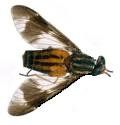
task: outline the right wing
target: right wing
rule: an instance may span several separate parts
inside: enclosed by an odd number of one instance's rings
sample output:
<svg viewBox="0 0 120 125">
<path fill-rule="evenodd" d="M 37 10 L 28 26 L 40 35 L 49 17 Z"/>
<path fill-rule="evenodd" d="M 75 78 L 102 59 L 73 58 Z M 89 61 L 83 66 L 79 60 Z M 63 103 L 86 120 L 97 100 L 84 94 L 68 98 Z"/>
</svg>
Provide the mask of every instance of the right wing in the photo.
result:
<svg viewBox="0 0 120 125">
<path fill-rule="evenodd" d="M 41 79 L 36 77 L 32 77 L 26 80 L 17 90 L 14 94 L 11 101 L 9 105 L 8 111 L 10 115 L 16 116 L 23 115 L 30 112 L 34 110 L 38 107 L 45 102 L 58 94 L 63 90 L 69 86 L 75 81 L 81 77 L 79 76 L 73 76 L 71 75 L 63 78 L 59 78 L 55 83 L 53 82 L 46 81 L 45 79 Z"/>
</svg>

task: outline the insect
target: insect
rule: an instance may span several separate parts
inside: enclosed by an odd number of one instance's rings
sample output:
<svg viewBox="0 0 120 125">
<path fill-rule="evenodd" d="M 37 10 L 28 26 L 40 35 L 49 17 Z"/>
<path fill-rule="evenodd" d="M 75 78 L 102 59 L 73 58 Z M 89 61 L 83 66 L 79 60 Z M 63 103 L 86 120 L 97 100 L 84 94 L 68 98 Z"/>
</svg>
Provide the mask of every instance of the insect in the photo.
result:
<svg viewBox="0 0 120 125">
<path fill-rule="evenodd" d="M 24 74 L 20 74 L 22 75 L 27 77 L 27 78 L 17 90 L 14 94 L 11 100 L 8 108 L 8 112 L 12 115 L 16 116 L 21 115 L 23 115 L 30 112 L 34 110 L 42 104 L 56 95 L 69 86 L 75 81 L 81 77 L 86 75 L 90 75 L 94 76 L 105 73 L 109 76 L 111 75 L 108 73 L 113 71 L 107 70 L 105 64 L 105 60 L 103 56 L 99 56 L 97 60 L 90 56 L 84 53 L 73 43 L 64 35 L 53 26 L 40 16 L 38 13 L 31 9 L 25 6 L 19 5 L 17 5 L 12 8 L 12 16 L 16 27 L 18 31 L 27 42 L 33 46 L 36 50 L 26 50 L 24 54 L 23 55 L 23 66 L 29 69 L 28 73 Z M 37 72 L 33 73 L 31 73 L 35 71 Z"/>
</svg>

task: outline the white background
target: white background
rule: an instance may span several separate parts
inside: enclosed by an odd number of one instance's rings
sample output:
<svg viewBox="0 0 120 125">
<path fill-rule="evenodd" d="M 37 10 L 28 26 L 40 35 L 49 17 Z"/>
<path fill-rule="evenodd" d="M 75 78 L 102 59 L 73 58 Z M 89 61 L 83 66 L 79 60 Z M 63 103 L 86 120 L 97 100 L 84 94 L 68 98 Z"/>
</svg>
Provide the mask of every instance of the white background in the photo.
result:
<svg viewBox="0 0 120 125">
<path fill-rule="evenodd" d="M 0 125 L 7 125 L 48 125 L 48 124 L 55 125 L 116 125 L 120 125 L 120 44 L 119 46 L 120 38 L 120 0 L 54 0 L 0 0 Z M 72 40 L 75 44 L 79 46 L 82 51 L 96 58 L 100 55 L 105 56 L 106 60 L 106 65 L 108 69 L 115 70 L 111 77 L 104 75 L 100 75 L 95 77 L 91 76 L 86 76 L 80 79 L 67 89 L 53 99 L 49 101 L 33 112 L 26 115 L 17 117 L 13 116 L 10 116 L 7 112 L 8 105 L 14 91 L 19 87 L 21 83 L 25 78 L 18 75 L 21 71 L 23 74 L 22 59 L 22 55 L 26 49 L 32 49 L 21 37 L 16 30 L 13 23 L 10 10 L 12 6 L 18 4 L 25 5 L 34 9 Z"/>
</svg>

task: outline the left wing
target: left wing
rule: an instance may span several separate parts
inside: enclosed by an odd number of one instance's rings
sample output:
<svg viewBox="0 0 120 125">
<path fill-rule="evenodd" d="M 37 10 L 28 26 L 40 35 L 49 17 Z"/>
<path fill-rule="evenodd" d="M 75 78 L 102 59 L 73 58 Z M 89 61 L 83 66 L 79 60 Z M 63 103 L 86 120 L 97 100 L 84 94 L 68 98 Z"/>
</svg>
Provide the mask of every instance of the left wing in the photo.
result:
<svg viewBox="0 0 120 125">
<path fill-rule="evenodd" d="M 52 46 L 54 48 L 60 48 L 70 50 L 79 50 L 79 52 L 80 52 L 79 48 L 73 43 L 63 34 L 48 22 L 38 14 L 38 13 L 31 9 L 25 6 L 19 5 L 12 7 L 12 15 L 15 25 L 17 29 L 17 30 L 27 42 L 36 48 L 41 49 L 47 49 L 47 48 Z"/>
<path fill-rule="evenodd" d="M 30 112 L 34 110 L 38 107 L 45 102 L 58 94 L 63 90 L 69 86 L 81 76 L 74 76 L 70 75 L 63 78 L 59 78 L 55 83 L 53 82 L 48 81 L 44 79 L 39 79 L 41 78 L 35 77 L 35 76 L 28 79 L 19 87 L 13 96 L 11 102 L 10 102 L 8 110 L 9 114 L 16 116 L 23 115 Z"/>
</svg>

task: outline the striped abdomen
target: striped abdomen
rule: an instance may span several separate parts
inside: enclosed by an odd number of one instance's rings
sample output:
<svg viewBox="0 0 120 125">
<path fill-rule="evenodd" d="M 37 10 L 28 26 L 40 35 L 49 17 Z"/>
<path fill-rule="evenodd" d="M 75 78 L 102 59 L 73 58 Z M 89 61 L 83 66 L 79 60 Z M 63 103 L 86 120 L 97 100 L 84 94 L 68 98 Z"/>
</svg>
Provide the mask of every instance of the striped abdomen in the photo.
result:
<svg viewBox="0 0 120 125">
<path fill-rule="evenodd" d="M 66 65 L 66 61 L 65 61 L 68 56 L 69 58 L 69 53 L 66 51 L 58 49 L 45 49 L 47 50 L 42 50 L 30 51 L 32 50 L 28 51 L 25 51 L 24 55 L 23 56 L 23 63 L 24 67 L 25 67 L 38 71 L 48 74 L 50 76 L 55 76 L 60 77 L 58 76 L 63 76 L 68 72 L 67 69 Z"/>
</svg>

